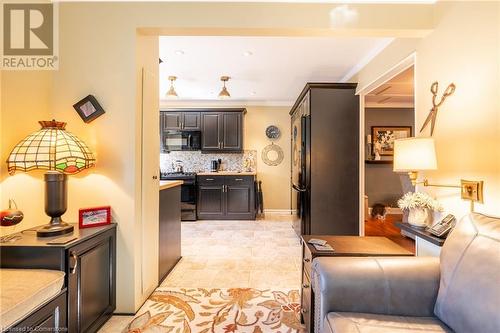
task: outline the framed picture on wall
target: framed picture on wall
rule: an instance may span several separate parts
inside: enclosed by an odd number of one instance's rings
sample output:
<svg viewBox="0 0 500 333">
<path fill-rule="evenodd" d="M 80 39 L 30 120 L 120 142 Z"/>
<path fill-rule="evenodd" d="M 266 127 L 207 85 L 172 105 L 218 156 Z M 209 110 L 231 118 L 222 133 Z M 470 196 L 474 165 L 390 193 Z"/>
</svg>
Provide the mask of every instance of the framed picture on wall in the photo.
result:
<svg viewBox="0 0 500 333">
<path fill-rule="evenodd" d="M 380 149 L 380 155 L 385 156 L 394 156 L 394 141 L 397 139 L 407 138 L 412 136 L 412 126 L 371 126 L 372 138 L 372 142 L 373 146 L 379 145 Z"/>
<path fill-rule="evenodd" d="M 89 123 L 100 116 L 106 112 L 104 110 L 97 100 L 93 95 L 89 95 L 72 106 L 75 107 L 74 108 L 80 116 L 85 123 Z"/>
</svg>

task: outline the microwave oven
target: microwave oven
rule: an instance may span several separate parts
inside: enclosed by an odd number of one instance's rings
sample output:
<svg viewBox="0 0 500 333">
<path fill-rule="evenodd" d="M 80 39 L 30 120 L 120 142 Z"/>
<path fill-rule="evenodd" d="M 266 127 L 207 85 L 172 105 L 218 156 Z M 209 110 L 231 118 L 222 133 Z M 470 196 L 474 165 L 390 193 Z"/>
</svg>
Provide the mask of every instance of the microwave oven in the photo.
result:
<svg viewBox="0 0 500 333">
<path fill-rule="evenodd" d="M 164 131 L 162 139 L 162 149 L 164 152 L 175 151 L 190 151 L 201 150 L 201 131 L 171 131 Z"/>
</svg>

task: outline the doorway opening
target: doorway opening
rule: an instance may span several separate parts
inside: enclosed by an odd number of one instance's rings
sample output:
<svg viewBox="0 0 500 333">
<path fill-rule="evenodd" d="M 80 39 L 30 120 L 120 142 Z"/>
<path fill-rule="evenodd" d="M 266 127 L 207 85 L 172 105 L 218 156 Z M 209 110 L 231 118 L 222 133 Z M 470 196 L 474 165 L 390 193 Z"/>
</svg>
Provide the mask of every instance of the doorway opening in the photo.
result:
<svg viewBox="0 0 500 333">
<path fill-rule="evenodd" d="M 414 69 L 413 64 L 388 80 L 379 84 L 364 96 L 364 157 L 364 224 L 366 236 L 382 236 L 387 237 L 407 249 L 414 252 L 414 240 L 402 235 L 400 229 L 393 224 L 402 220 L 403 214 L 397 205 L 397 201 L 405 193 L 416 190 L 406 175 L 393 173 L 393 143 L 395 139 L 415 136 Z"/>
</svg>

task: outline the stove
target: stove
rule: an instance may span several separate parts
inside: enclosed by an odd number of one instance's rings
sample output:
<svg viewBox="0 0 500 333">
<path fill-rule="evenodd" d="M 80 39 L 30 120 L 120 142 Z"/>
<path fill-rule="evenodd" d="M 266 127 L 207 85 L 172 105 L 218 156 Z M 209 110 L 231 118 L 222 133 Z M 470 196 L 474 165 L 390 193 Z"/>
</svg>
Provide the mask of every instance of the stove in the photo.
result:
<svg viewBox="0 0 500 333">
<path fill-rule="evenodd" d="M 185 179 L 189 180 L 191 179 L 196 180 L 196 173 L 192 172 L 161 172 L 160 176 L 160 180 L 185 180 Z"/>
<path fill-rule="evenodd" d="M 196 173 L 190 172 L 160 172 L 160 180 L 182 180 L 183 184 L 181 186 L 181 221 L 196 221 L 197 217 L 196 215 L 197 203 Z"/>
</svg>

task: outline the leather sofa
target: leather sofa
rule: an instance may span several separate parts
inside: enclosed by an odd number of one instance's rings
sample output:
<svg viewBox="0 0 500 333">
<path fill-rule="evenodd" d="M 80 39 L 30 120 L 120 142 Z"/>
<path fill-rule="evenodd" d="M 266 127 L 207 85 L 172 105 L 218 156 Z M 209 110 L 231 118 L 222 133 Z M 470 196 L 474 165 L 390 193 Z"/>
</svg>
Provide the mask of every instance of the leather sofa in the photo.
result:
<svg viewBox="0 0 500 333">
<path fill-rule="evenodd" d="M 315 294 L 315 333 L 343 333 L 430 332 L 491 333 L 500 332 L 500 219 L 473 213 L 462 219 L 448 237 L 442 249 L 440 258 L 424 257 L 392 257 L 376 258 L 326 257 L 313 259 L 312 283 Z"/>
</svg>

